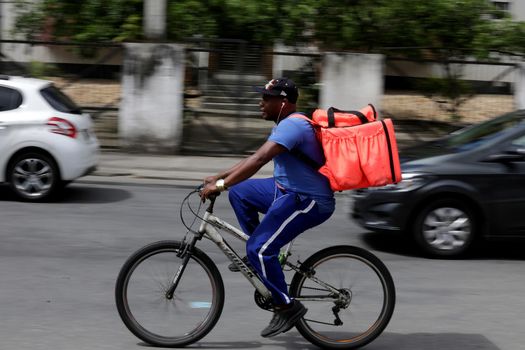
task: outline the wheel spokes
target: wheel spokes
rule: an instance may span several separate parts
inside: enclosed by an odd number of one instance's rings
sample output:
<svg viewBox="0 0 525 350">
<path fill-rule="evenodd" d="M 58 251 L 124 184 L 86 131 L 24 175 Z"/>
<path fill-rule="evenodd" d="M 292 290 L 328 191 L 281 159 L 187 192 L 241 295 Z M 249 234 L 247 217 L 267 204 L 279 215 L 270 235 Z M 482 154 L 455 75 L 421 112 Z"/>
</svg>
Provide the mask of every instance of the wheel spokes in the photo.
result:
<svg viewBox="0 0 525 350">
<path fill-rule="evenodd" d="M 323 344 L 331 344 L 335 345 L 365 343 L 376 337 L 389 320 L 393 309 L 386 306 L 390 303 L 387 296 L 386 284 L 372 263 L 353 255 L 343 255 L 337 256 L 327 256 L 324 260 L 320 260 L 309 268 L 315 271 L 315 278 L 331 286 L 338 286 L 339 288 L 336 294 L 321 288 L 317 288 L 315 282 L 304 276 L 298 296 L 309 310 L 305 317 L 298 325 L 303 335 L 304 331 Z M 307 293 L 310 291 L 318 291 L 318 293 Z M 312 296 L 318 297 L 307 300 Z"/>
<path fill-rule="evenodd" d="M 434 210 L 428 214 L 423 223 L 423 238 L 429 245 L 441 250 L 449 250 L 461 247 L 467 242 L 471 234 L 471 225 L 470 220 L 466 213 L 456 208 L 450 207 L 443 207 Z"/>
<path fill-rule="evenodd" d="M 50 165 L 42 159 L 34 158 L 20 160 L 14 167 L 12 173 L 13 184 L 17 190 L 25 196 L 34 198 L 42 196 L 50 190 L 53 182 L 53 171 Z"/>
</svg>

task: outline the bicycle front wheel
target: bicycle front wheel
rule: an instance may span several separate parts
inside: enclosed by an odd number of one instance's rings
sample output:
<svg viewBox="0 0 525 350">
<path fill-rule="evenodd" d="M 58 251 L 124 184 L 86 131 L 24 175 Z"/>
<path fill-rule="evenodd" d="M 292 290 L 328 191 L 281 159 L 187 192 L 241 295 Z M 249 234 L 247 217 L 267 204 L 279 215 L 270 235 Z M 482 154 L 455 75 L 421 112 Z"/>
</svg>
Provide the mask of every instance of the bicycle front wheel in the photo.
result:
<svg viewBox="0 0 525 350">
<path fill-rule="evenodd" d="M 333 246 L 318 252 L 306 260 L 300 267 L 302 272 L 295 273 L 290 286 L 290 295 L 301 301 L 308 309 L 307 314 L 297 323 L 296 328 L 305 338 L 314 344 L 323 348 L 338 349 L 353 349 L 366 345 L 380 335 L 387 325 L 393 313 L 395 302 L 395 287 L 391 276 L 385 265 L 373 254 L 361 248 L 349 246 Z M 336 290 L 331 290 L 329 286 Z"/>
<path fill-rule="evenodd" d="M 132 255 L 124 264 L 118 277 L 115 290 L 117 307 L 119 314 L 127 328 L 140 339 L 152 345 L 166 347 L 181 347 L 196 342 L 207 334 L 217 322 L 221 314 L 224 302 L 224 288 L 222 279 L 216 266 L 210 258 L 199 249 L 194 248 L 178 285 L 172 298 L 168 298 L 166 294 L 181 266 L 183 259 L 177 256 L 182 248 L 181 242 L 172 241 L 161 241 L 144 247 Z"/>
</svg>

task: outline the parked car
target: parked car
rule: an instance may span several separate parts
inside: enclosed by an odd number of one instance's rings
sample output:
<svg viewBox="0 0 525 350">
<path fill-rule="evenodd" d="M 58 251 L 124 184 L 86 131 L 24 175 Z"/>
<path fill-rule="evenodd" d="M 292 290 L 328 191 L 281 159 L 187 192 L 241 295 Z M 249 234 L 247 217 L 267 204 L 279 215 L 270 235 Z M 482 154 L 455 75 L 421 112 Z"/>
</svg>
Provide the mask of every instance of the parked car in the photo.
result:
<svg viewBox="0 0 525 350">
<path fill-rule="evenodd" d="M 0 76 L 0 182 L 7 182 L 18 197 L 28 201 L 41 201 L 49 198 L 69 182 L 89 173 L 96 168 L 99 144 L 92 130 L 92 121 L 90 116 L 82 113 L 79 107 L 50 81 L 22 77 Z"/>
<path fill-rule="evenodd" d="M 399 231 L 410 235 L 427 254 L 438 256 L 457 256 L 465 253 L 477 238 L 525 238 L 525 109 L 507 114 L 485 122 L 462 129 L 438 140 L 400 151 L 403 179 L 400 183 L 379 188 L 372 188 L 353 191 L 352 217 L 364 227 L 374 231 Z"/>
</svg>

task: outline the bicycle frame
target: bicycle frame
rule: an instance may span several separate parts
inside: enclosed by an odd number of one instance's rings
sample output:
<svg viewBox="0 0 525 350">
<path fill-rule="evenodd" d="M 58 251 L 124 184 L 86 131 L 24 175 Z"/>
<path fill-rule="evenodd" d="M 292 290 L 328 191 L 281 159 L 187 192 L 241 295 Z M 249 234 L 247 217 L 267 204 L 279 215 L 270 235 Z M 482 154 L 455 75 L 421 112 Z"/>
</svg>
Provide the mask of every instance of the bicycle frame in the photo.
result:
<svg viewBox="0 0 525 350">
<path fill-rule="evenodd" d="M 198 233 L 213 241 L 226 256 L 239 267 L 240 271 L 256 289 L 262 295 L 266 298 L 271 298 L 271 293 L 262 282 L 254 271 L 248 266 L 244 262 L 239 256 L 228 244 L 218 230 L 220 229 L 229 233 L 240 240 L 247 241 L 250 237 L 237 228 L 214 215 L 208 210 L 205 213 L 199 228 Z"/>
<path fill-rule="evenodd" d="M 256 289 L 263 297 L 271 299 L 271 293 L 266 287 L 252 268 L 247 265 L 235 251 L 234 249 L 230 247 L 218 230 L 219 229 L 227 232 L 239 239 L 243 241 L 247 241 L 249 236 L 234 226 L 214 215 L 213 210 L 215 199 L 212 199 L 209 206 L 205 212 L 195 237 L 190 247 L 194 246 L 197 240 L 205 237 L 213 241 L 228 258 L 239 267 L 240 271 L 245 277 Z M 330 294 L 322 297 L 318 296 L 305 296 L 296 298 L 299 300 L 319 301 L 328 299 L 336 301 L 346 300 L 346 297 L 342 295 L 338 289 L 318 279 L 308 272 L 303 271 L 297 266 L 284 260 L 286 265 L 295 271 L 306 275 L 311 280 L 330 291 Z M 181 276 L 187 261 L 185 261 L 174 278 L 172 287 L 168 292 L 169 296 L 173 295 L 175 289 Z M 293 241 L 288 243 L 283 253 L 285 258 L 289 256 Z"/>
</svg>

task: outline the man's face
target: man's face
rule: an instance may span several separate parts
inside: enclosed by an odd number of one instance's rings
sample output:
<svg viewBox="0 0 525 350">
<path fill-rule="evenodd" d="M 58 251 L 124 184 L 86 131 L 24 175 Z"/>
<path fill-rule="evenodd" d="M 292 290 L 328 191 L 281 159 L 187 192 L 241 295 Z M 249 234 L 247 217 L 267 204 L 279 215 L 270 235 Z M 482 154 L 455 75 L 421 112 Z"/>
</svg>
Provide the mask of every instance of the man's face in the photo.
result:
<svg viewBox="0 0 525 350">
<path fill-rule="evenodd" d="M 260 109 L 262 113 L 262 119 L 276 121 L 281 111 L 281 108 L 284 101 L 283 97 L 277 96 L 272 96 L 263 94 L 260 102 L 259 103 Z"/>
</svg>

